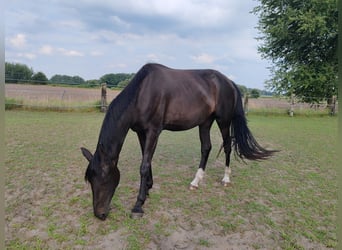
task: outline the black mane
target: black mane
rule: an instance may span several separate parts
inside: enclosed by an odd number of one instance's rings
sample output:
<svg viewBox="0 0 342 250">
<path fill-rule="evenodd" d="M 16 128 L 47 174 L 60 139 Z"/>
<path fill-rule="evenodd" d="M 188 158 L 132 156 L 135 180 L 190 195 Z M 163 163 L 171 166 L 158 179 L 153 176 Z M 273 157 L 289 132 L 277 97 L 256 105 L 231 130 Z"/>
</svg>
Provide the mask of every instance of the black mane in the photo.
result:
<svg viewBox="0 0 342 250">
<path fill-rule="evenodd" d="M 151 64 L 145 64 L 136 74 L 128 85 L 121 92 L 110 104 L 104 119 L 103 122 L 99 137 L 98 145 L 97 148 L 102 147 L 102 149 L 108 151 L 112 143 L 110 134 L 114 132 L 113 130 L 117 129 L 116 124 L 123 116 L 128 107 L 134 102 L 139 91 L 140 85 L 143 80 L 146 76 L 151 70 L 153 65 Z M 99 165 L 99 158 L 97 153 L 95 151 L 94 157 L 90 163 L 86 171 L 85 176 L 85 180 L 88 181 L 92 178 L 96 176 L 98 171 L 95 166 Z"/>
<path fill-rule="evenodd" d="M 118 96 L 113 99 L 109 106 L 103 122 L 102 127 L 99 138 L 99 142 L 106 146 L 108 145 L 107 141 L 110 136 L 108 136 L 108 133 L 112 133 L 115 128 L 115 124 L 121 119 L 124 114 L 127 114 L 126 110 L 135 100 L 140 88 L 141 83 L 146 76 L 150 71 L 151 65 L 147 64 L 140 69 L 136 74 L 131 81 L 121 92 Z"/>
<path fill-rule="evenodd" d="M 134 101 L 140 87 L 140 84 L 142 81 L 146 76 L 150 70 L 148 69 L 150 69 L 149 65 L 146 65 L 140 69 L 131 81 L 122 91 L 117 97 L 113 99 L 113 100 L 109 106 L 105 119 L 111 119 L 118 120 L 126 110 L 128 106 L 132 103 L 133 99 Z"/>
</svg>

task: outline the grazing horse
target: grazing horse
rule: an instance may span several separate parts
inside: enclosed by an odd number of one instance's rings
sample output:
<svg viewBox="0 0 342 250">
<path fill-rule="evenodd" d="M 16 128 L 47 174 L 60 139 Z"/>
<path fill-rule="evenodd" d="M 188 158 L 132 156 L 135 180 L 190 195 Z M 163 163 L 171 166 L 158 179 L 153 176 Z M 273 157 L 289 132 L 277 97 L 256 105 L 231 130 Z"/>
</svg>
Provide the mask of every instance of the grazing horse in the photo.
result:
<svg viewBox="0 0 342 250">
<path fill-rule="evenodd" d="M 198 126 L 201 145 L 201 158 L 198 170 L 189 187 L 196 188 L 203 177 L 211 147 L 210 130 L 212 125 L 215 120 L 221 132 L 223 140 L 223 146 L 226 158 L 224 178 L 221 182 L 225 185 L 230 184 L 230 156 L 232 145 L 239 157 L 251 160 L 259 160 L 269 158 L 275 151 L 265 149 L 258 144 L 248 128 L 243 109 L 240 91 L 232 81 L 216 70 L 182 70 L 172 69 L 159 64 L 146 64 L 141 68 L 123 91 L 112 101 L 104 118 L 97 145 L 94 155 L 85 148 L 81 148 L 82 153 L 89 162 L 85 175 L 85 180 L 91 183 L 93 199 L 93 207 L 95 216 L 104 221 L 108 215 L 111 200 L 120 180 L 120 172 L 117 166 L 120 152 L 129 129 L 135 131 L 139 139 L 142 155 L 142 161 L 140 167 L 140 187 L 136 203 L 132 210 L 132 217 L 141 217 L 144 212 L 142 207 L 153 184 L 151 161 L 157 145 L 158 138 L 162 130 L 178 131 L 191 129 Z M 229 131 L 233 133 L 232 138 Z"/>
</svg>

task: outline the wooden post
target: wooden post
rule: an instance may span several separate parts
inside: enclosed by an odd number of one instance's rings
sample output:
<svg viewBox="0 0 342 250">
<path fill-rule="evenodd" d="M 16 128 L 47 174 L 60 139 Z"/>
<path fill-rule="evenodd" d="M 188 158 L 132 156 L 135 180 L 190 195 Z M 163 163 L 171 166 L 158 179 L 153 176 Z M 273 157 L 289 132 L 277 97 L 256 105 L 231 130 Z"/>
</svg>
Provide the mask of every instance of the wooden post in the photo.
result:
<svg viewBox="0 0 342 250">
<path fill-rule="evenodd" d="M 332 95 L 332 99 L 330 107 L 330 115 L 332 116 L 336 115 L 336 100 L 337 98 L 335 94 L 333 97 Z"/>
<path fill-rule="evenodd" d="M 294 113 L 294 94 L 291 94 L 290 105 L 289 113 L 290 117 L 293 117 Z"/>
<path fill-rule="evenodd" d="M 106 89 L 107 85 L 106 87 L 106 83 L 102 83 L 101 86 L 101 112 L 106 112 L 107 110 L 107 104 L 106 91 L 107 93 Z"/>
<path fill-rule="evenodd" d="M 248 109 L 248 95 L 246 92 L 244 99 L 244 109 L 245 115 L 247 115 L 249 110 Z"/>
</svg>

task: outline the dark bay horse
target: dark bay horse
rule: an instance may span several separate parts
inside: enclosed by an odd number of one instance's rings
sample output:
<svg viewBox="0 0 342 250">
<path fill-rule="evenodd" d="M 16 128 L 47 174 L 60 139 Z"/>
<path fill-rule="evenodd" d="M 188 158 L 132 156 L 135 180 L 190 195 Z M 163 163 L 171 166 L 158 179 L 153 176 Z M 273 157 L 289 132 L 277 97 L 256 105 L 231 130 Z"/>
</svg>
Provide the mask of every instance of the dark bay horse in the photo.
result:
<svg viewBox="0 0 342 250">
<path fill-rule="evenodd" d="M 120 180 L 120 172 L 117 166 L 120 152 L 129 129 L 135 131 L 139 139 L 142 155 L 142 160 L 140 168 L 140 175 L 141 179 L 139 192 L 136 203 L 132 210 L 132 216 L 142 216 L 144 212 L 142 207 L 153 184 L 151 161 L 156 148 L 159 135 L 164 129 L 175 131 L 187 130 L 198 126 L 201 145 L 201 159 L 198 170 L 190 187 L 197 188 L 200 181 L 203 177 L 209 153 L 211 149 L 210 132 L 212 124 L 216 121 L 222 134 L 224 151 L 226 156 L 226 165 L 224 177 L 222 183 L 226 186 L 230 181 L 230 156 L 232 145 L 239 157 L 251 160 L 268 159 L 275 151 L 265 149 L 258 144 L 248 128 L 243 109 L 240 91 L 232 81 L 216 70 L 176 70 L 157 64 L 145 64 L 137 73 L 126 88 L 112 101 L 105 116 L 100 133 L 96 150 L 93 156 L 86 148 L 81 148 L 82 153 L 89 162 L 85 176 L 86 181 L 90 181 L 93 197 L 93 207 L 95 216 L 103 220 L 108 216 L 111 200 Z M 231 130 L 233 135 L 229 135 Z"/>
</svg>

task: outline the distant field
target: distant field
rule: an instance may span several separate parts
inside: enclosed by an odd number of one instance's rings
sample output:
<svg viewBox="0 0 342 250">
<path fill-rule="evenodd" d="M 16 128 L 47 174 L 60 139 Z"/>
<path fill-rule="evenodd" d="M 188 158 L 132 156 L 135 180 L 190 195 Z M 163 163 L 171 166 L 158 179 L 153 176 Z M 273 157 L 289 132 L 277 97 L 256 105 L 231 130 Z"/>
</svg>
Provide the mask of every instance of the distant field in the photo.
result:
<svg viewBox="0 0 342 250">
<path fill-rule="evenodd" d="M 197 129 L 181 132 L 163 131 L 153 161 L 154 185 L 144 207 L 146 213 L 142 219 L 134 220 L 129 217 L 130 211 L 136 199 L 139 183 L 139 166 L 141 155 L 136 135 L 131 132 L 127 136 L 119 161 L 121 181 L 113 200 L 110 215 L 106 221 L 100 221 L 93 216 L 90 186 L 84 182 L 84 173 L 87 163 L 79 151 L 82 145 L 94 151 L 104 114 L 98 112 L 82 113 L 5 111 L 6 147 L 5 229 L 7 249 L 167 249 L 227 249 L 231 250 L 250 249 L 330 249 L 336 248 L 337 168 L 337 117 L 323 117 L 249 116 L 249 126 L 262 146 L 282 150 L 268 161 L 242 163 L 232 156 L 232 187 L 223 188 L 220 183 L 223 176 L 223 153 L 216 161 L 215 156 L 221 143 L 219 131 L 215 125 L 212 131 L 213 148 L 204 181 L 196 192 L 187 189 L 200 161 L 200 146 Z"/>
<path fill-rule="evenodd" d="M 99 109 L 101 97 L 101 88 L 93 89 L 70 87 L 40 85 L 7 84 L 5 84 L 6 109 L 12 109 L 41 110 L 70 111 L 84 110 L 89 111 L 93 110 L 97 108 Z M 109 104 L 117 95 L 119 91 L 107 89 L 107 103 Z"/>
<path fill-rule="evenodd" d="M 93 106 L 98 105 L 101 97 L 101 92 L 100 88 L 92 89 L 69 87 L 59 87 L 42 85 L 5 84 L 5 95 L 7 99 L 11 99 L 11 102 L 17 103 L 18 106 L 27 107 L 35 106 L 36 107 L 74 107 Z M 261 97 L 257 99 L 249 98 L 248 110 L 252 113 L 273 114 L 286 114 L 290 107 L 289 100 L 283 98 Z M 318 106 L 314 106 L 302 103 L 296 103 L 294 106 L 294 110 L 296 114 L 319 114 L 321 115 L 328 114 L 328 110 L 326 110 L 326 104 L 322 104 Z M 116 90 L 107 89 L 107 99 L 108 103 L 114 98 L 115 98 L 120 91 Z"/>
</svg>

